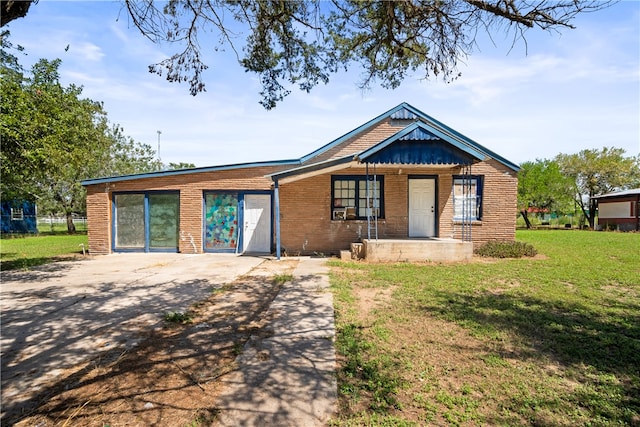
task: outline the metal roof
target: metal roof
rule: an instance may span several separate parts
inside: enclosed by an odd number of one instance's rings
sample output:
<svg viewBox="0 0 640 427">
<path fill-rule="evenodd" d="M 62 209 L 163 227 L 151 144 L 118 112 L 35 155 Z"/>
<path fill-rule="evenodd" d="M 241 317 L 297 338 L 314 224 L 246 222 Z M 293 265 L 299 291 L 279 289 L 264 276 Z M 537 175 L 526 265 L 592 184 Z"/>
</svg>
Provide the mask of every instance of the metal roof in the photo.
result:
<svg viewBox="0 0 640 427">
<path fill-rule="evenodd" d="M 295 165 L 300 163 L 298 159 L 288 160 L 270 161 L 246 163 L 222 165 L 196 168 L 152 172 L 146 173 L 127 175 L 89 179 L 81 181 L 82 186 L 90 185 L 140 179 L 191 174 L 196 173 L 220 171 L 268 166 L 278 166 Z"/>
<path fill-rule="evenodd" d="M 484 153 L 466 143 L 422 122 L 414 122 L 401 131 L 372 147 L 354 156 L 361 162 L 396 164 L 469 164 L 487 159 Z"/>
<path fill-rule="evenodd" d="M 624 197 L 632 195 L 640 195 L 640 188 L 634 188 L 636 189 L 631 189 L 615 192 L 604 194 L 605 195 L 594 196 L 591 198 L 598 199 L 607 198 L 611 198 Z"/>
<path fill-rule="evenodd" d="M 390 151 L 396 151 L 395 155 L 400 156 L 398 160 L 407 160 L 411 158 L 419 162 L 465 160 L 468 156 L 482 160 L 489 156 L 516 172 L 520 169 L 518 165 L 509 161 L 483 146 L 431 117 L 407 103 L 404 102 L 316 150 L 298 159 L 234 164 L 187 169 L 155 172 L 139 174 L 82 180 L 81 185 L 88 185 L 149 178 L 247 168 L 263 166 L 274 166 L 301 165 L 311 161 L 315 157 L 342 143 L 348 139 L 389 118 L 396 120 L 415 120 L 415 122 L 393 136 L 371 148 L 362 152 L 357 156 L 360 161 L 367 157 L 371 161 L 375 158 L 374 154 L 384 150 L 387 146 L 400 140 L 420 142 L 420 144 L 413 144 L 409 145 L 397 144 L 393 150 L 385 150 L 386 155 L 391 156 Z M 450 147 L 441 147 L 439 153 L 419 155 L 418 150 L 437 149 L 434 145 L 425 144 L 425 141 L 438 141 L 445 141 Z M 275 177 L 287 173 L 295 175 L 297 168 L 267 176 Z M 344 159 L 337 159 L 338 163 L 347 161 Z M 378 154 L 379 158 L 383 158 L 382 154 Z M 391 158 L 386 159 L 391 162 Z"/>
<path fill-rule="evenodd" d="M 415 120 L 419 118 L 416 114 L 403 107 L 394 112 L 390 114 L 390 118 L 394 120 Z"/>
</svg>

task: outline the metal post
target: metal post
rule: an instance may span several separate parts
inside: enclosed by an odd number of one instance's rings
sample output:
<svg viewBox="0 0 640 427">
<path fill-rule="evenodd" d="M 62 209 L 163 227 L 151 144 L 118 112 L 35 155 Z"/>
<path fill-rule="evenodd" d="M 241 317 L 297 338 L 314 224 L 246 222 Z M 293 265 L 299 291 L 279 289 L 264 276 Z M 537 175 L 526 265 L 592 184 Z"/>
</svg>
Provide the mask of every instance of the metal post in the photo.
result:
<svg viewBox="0 0 640 427">
<path fill-rule="evenodd" d="M 378 239 L 378 213 L 376 209 L 375 211 L 376 205 L 377 183 L 377 181 L 376 164 L 374 162 L 374 171 L 373 192 L 373 206 L 374 210 L 375 232 L 375 236 L 376 242 Z M 379 208 L 379 204 L 380 198 L 378 198 L 378 210 Z"/>
<path fill-rule="evenodd" d="M 275 222 L 276 244 L 276 252 L 277 260 L 281 260 L 281 247 L 280 224 L 280 214 L 279 191 L 279 183 L 277 179 L 275 179 L 274 182 L 275 214 L 274 212 L 275 218 Z"/>
<path fill-rule="evenodd" d="M 160 147 L 160 136 L 162 132 L 159 130 L 157 130 L 158 138 L 157 147 L 158 162 L 162 163 L 161 162 Z"/>
<path fill-rule="evenodd" d="M 367 234 L 369 241 L 371 238 L 371 220 L 369 202 L 369 164 L 367 161 L 366 166 L 366 208 L 365 212 L 367 216 Z M 355 196 L 359 198 L 359 194 L 355 194 L 357 195 Z"/>
</svg>

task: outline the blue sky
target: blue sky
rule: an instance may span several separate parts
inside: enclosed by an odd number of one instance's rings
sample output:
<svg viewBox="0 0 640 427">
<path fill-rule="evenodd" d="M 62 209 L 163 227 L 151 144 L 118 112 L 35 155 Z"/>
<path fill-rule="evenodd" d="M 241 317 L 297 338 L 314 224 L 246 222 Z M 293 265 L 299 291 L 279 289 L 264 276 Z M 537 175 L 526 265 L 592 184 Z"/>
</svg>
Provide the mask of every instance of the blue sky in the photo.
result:
<svg viewBox="0 0 640 427">
<path fill-rule="evenodd" d="M 188 94 L 188 85 L 171 83 L 147 71 L 149 65 L 167 57 L 174 52 L 172 46 L 154 44 L 142 37 L 130 23 L 126 12 L 118 2 L 64 2 L 42 0 L 32 6 L 28 15 L 9 24 L 12 43 L 24 46 L 28 55 L 20 61 L 27 67 L 40 58 L 62 58 L 61 76 L 64 83 L 82 85 L 84 96 L 103 102 L 111 122 L 124 126 L 125 134 L 156 148 L 160 129 L 160 154 L 163 162 L 188 162 L 200 166 L 294 158 L 302 156 L 329 142 L 402 102 L 406 102 L 516 163 L 606 146 L 623 147 L 629 156 L 640 153 L 640 1 L 622 1 L 603 11 L 580 15 L 573 22 L 578 29 L 554 33 L 532 30 L 527 33 L 527 44 L 518 43 L 512 48 L 511 37 L 496 35 L 492 43 L 484 36 L 476 51 L 459 66 L 462 76 L 452 83 L 408 78 L 396 91 L 375 87 L 363 93 L 357 86 L 359 72 L 355 70 L 334 76 L 328 85 L 314 88 L 309 94 L 295 91 L 273 110 L 267 111 L 258 104 L 260 87 L 257 76 L 244 72 L 230 53 L 207 54 L 209 68 L 205 73 L 207 91 L 194 97 Z"/>
</svg>

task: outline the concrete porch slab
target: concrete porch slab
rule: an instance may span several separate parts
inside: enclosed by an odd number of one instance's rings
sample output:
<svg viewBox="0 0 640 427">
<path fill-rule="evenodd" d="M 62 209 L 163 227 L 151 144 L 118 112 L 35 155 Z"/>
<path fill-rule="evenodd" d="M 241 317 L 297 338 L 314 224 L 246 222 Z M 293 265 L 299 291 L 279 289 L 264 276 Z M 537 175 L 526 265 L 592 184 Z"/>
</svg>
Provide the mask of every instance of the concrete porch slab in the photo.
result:
<svg viewBox="0 0 640 427">
<path fill-rule="evenodd" d="M 381 239 L 377 240 L 363 239 L 364 249 L 364 259 L 371 262 L 461 262 L 470 261 L 473 256 L 473 243 L 460 241 L 455 239 L 437 238 L 427 238 L 423 239 Z"/>
</svg>

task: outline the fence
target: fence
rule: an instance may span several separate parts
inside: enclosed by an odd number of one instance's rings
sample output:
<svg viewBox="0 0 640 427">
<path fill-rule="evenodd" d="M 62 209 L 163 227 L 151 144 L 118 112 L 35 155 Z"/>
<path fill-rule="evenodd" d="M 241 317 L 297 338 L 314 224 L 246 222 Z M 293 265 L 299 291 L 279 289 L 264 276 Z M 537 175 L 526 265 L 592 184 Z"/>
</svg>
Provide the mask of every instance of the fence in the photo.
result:
<svg viewBox="0 0 640 427">
<path fill-rule="evenodd" d="M 40 232 L 46 232 L 67 231 L 67 221 L 66 217 L 54 216 L 38 216 L 37 220 L 38 230 Z M 87 227 L 87 217 L 77 217 L 73 216 L 73 222 L 76 228 L 76 231 L 86 231 Z"/>
</svg>

